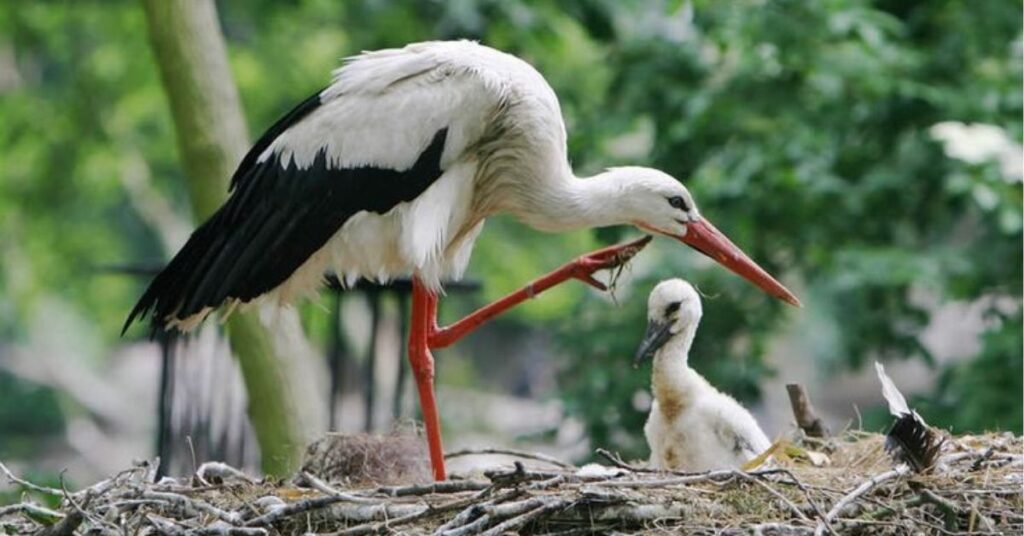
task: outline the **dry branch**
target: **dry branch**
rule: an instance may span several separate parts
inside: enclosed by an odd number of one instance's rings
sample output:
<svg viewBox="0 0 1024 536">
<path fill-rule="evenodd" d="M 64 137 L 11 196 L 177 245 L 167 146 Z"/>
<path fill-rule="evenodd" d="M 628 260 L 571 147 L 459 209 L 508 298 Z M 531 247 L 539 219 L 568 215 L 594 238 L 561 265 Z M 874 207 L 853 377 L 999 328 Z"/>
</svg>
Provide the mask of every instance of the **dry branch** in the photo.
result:
<svg viewBox="0 0 1024 536">
<path fill-rule="evenodd" d="M 799 384 L 787 384 L 786 387 L 793 413 L 798 425 L 809 437 L 822 438 L 826 437 L 830 434 L 822 419 L 817 415 L 803 386 Z"/>
<path fill-rule="evenodd" d="M 501 455 L 533 460 L 539 461 L 565 469 L 572 469 L 576 467 L 555 458 L 539 453 L 527 452 L 518 450 L 497 448 L 477 448 L 475 449 L 464 449 L 444 454 L 446 459 L 474 455 Z"/>
</svg>

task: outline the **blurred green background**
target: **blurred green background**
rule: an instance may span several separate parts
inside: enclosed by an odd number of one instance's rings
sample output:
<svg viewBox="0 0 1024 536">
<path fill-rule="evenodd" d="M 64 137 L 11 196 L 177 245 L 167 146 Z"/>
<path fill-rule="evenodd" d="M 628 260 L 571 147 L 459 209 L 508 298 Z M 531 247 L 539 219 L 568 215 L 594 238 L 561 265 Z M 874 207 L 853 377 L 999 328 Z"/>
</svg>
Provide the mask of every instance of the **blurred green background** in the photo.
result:
<svg viewBox="0 0 1024 536">
<path fill-rule="evenodd" d="M 298 1 L 232 0 L 217 2 L 236 83 L 254 136 L 300 100 L 323 87 L 343 56 L 428 39 L 471 38 L 522 57 L 540 69 L 560 97 L 568 129 L 571 160 L 580 175 L 623 163 L 656 166 L 684 181 L 707 217 L 803 298 L 804 310 L 788 309 L 688 250 L 656 244 L 639 259 L 613 301 L 570 283 L 502 318 L 489 334 L 512 345 L 539 339 L 556 381 L 546 388 L 525 388 L 492 372 L 509 368 L 505 351 L 476 340 L 462 356 L 440 364 L 440 385 L 510 392 L 559 401 L 565 418 L 579 424 L 589 443 L 641 457 L 647 371 L 628 368 L 643 329 L 646 294 L 659 278 L 684 275 L 705 292 L 705 316 L 690 362 L 721 388 L 752 404 L 761 399 L 766 383 L 789 359 L 814 364 L 823 379 L 862 370 L 874 360 L 919 360 L 936 380 L 913 401 L 929 421 L 963 433 L 1000 429 L 1022 432 L 1022 87 L 1021 2 L 1012 1 L 783 0 L 622 2 L 613 0 Z M 169 113 L 138 4 L 126 1 L 28 2 L 4 1 L 0 10 L 0 362 L 0 435 L 0 456 L 28 459 L 66 433 L 68 416 L 90 412 L 58 390 L 20 375 L 10 355 L 49 348 L 74 349 L 74 359 L 99 372 L 111 366 L 121 324 L 142 288 L 142 281 L 96 270 L 107 264 L 166 261 L 164 244 L 188 235 L 188 205 Z M 610 229 L 559 236 L 535 233 L 505 217 L 489 222 L 475 252 L 469 276 L 486 282 L 481 294 L 452 303 L 445 316 L 498 296 L 591 247 L 636 236 L 632 229 Z M 978 340 L 955 359 L 938 359 L 923 334 L 969 321 Z M 302 312 L 314 341 L 326 312 L 307 304 Z M 878 428 L 886 422 L 880 413 L 864 407 L 864 426 Z"/>
</svg>

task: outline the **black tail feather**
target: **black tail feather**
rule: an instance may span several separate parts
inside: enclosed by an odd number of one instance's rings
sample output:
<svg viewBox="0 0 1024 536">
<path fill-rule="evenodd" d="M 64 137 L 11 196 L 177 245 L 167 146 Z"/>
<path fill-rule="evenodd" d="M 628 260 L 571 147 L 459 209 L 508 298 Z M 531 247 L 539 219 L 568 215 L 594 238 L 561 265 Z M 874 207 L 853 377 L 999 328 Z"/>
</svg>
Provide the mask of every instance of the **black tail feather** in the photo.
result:
<svg viewBox="0 0 1024 536">
<path fill-rule="evenodd" d="M 906 463 L 916 472 L 926 471 L 934 466 L 937 461 L 945 440 L 941 433 L 928 425 L 915 413 L 904 413 L 893 425 L 886 437 L 885 448 L 897 461 Z"/>
</svg>

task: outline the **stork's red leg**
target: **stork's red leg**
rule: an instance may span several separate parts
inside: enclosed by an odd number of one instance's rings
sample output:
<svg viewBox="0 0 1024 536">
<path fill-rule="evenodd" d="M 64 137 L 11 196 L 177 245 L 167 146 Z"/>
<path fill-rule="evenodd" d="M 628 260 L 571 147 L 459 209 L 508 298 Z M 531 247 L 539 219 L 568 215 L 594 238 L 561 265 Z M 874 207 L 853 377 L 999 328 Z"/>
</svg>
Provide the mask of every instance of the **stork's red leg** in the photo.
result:
<svg viewBox="0 0 1024 536">
<path fill-rule="evenodd" d="M 446 480 L 446 475 L 439 419 L 434 392 L 434 361 L 428 346 L 428 335 L 435 329 L 437 298 L 435 294 L 414 277 L 413 282 L 412 305 L 408 350 L 411 367 L 416 381 L 434 476 L 435 480 Z"/>
<path fill-rule="evenodd" d="M 579 257 L 548 274 L 539 278 L 522 288 L 492 303 L 481 308 L 447 327 L 439 328 L 434 323 L 428 339 L 430 348 L 443 348 L 449 346 L 492 318 L 528 299 L 532 298 L 550 288 L 570 279 L 577 279 L 601 290 L 608 290 L 605 285 L 593 278 L 592 274 L 598 270 L 618 267 L 629 260 L 650 242 L 651 236 L 647 236 L 625 244 L 604 248 Z"/>
<path fill-rule="evenodd" d="M 409 338 L 409 359 L 417 384 L 435 480 L 444 480 L 446 476 L 439 420 L 434 393 L 434 363 L 429 349 L 449 346 L 492 318 L 526 300 L 532 298 L 550 288 L 570 279 L 576 279 L 602 290 L 607 290 L 605 285 L 593 278 L 592 274 L 598 270 L 618 267 L 630 259 L 650 241 L 652 237 L 648 236 L 623 245 L 609 247 L 581 256 L 518 290 L 478 310 L 448 327 L 438 327 L 436 317 L 438 297 L 414 276 L 413 281 L 412 316 Z"/>
</svg>

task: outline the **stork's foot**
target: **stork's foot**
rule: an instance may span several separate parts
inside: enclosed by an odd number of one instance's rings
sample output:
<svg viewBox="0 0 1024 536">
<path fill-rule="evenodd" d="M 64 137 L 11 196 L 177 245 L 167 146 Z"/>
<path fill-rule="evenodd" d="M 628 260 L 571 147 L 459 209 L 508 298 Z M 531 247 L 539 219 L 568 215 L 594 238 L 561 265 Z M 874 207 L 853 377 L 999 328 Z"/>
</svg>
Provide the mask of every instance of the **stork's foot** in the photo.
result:
<svg viewBox="0 0 1024 536">
<path fill-rule="evenodd" d="M 627 243 L 604 248 L 579 257 L 570 263 L 571 269 L 571 277 L 581 281 L 599 290 L 604 291 L 608 290 L 607 285 L 595 279 L 593 275 L 596 271 L 620 267 L 630 260 L 652 240 L 652 236 L 648 235 L 640 239 Z"/>
</svg>

